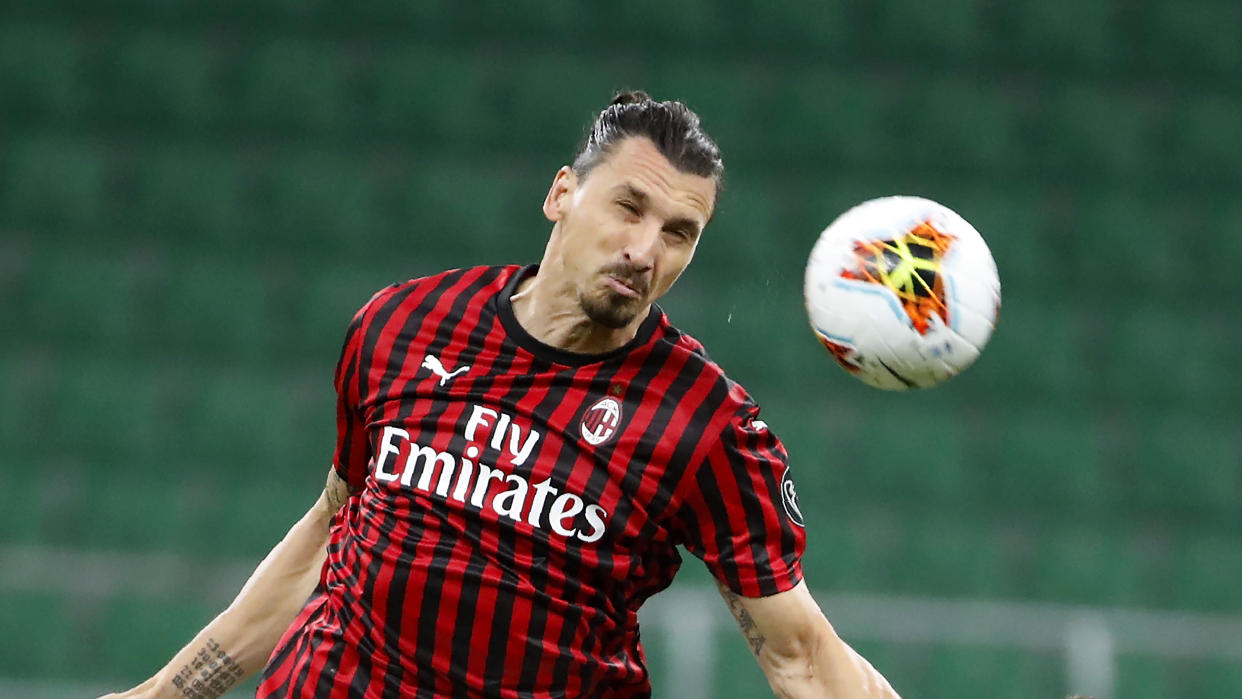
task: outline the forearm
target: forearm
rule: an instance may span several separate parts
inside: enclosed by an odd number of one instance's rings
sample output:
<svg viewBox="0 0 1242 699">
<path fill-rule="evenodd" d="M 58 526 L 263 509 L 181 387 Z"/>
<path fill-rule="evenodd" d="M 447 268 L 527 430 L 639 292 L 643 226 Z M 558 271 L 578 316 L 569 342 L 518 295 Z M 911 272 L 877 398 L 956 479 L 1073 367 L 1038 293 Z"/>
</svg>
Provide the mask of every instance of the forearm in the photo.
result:
<svg viewBox="0 0 1242 699">
<path fill-rule="evenodd" d="M 815 698 L 820 699 L 900 699 L 898 695 L 883 676 L 867 661 L 830 630 L 803 648 L 796 648 L 787 654 L 780 654 L 771 649 L 760 650 L 760 661 L 775 693 L 783 699 Z"/>
<path fill-rule="evenodd" d="M 900 699 L 885 678 L 839 637 L 811 596 L 803 582 L 791 590 L 764 598 L 744 598 L 719 583 L 721 593 L 774 692 L 784 699 Z"/>
<path fill-rule="evenodd" d="M 130 693 L 146 697 L 167 697 L 171 699 L 206 699 L 220 696 L 246 677 L 262 669 L 276 644 L 315 587 L 325 558 L 329 524 L 333 512 L 322 499 L 298 521 L 259 565 L 231 604 L 205 627 L 154 676 Z"/>
</svg>

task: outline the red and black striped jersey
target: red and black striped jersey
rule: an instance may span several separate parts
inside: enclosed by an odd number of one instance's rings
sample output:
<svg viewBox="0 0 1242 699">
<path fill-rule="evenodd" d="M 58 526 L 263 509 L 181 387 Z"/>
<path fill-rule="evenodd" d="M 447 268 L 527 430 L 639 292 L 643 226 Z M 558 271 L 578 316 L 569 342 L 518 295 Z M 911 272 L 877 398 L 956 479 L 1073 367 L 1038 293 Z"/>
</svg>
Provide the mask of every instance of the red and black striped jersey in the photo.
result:
<svg viewBox="0 0 1242 699">
<path fill-rule="evenodd" d="M 390 287 L 376 294 L 353 318 L 335 376 L 339 399 L 336 469 L 357 493 L 336 518 L 319 588 L 274 650 L 257 697 L 648 697 L 651 690 L 637 627 L 637 610 L 648 597 L 668 586 L 681 563 L 678 546 L 703 559 L 714 576 L 742 596 L 766 596 L 797 585 L 804 537 L 783 446 L 758 418 L 758 406 L 708 358 L 698 342 L 673 327 L 655 305 L 631 342 L 606 354 L 582 355 L 541 344 L 517 323 L 509 299 L 534 266 L 460 269 Z"/>
</svg>

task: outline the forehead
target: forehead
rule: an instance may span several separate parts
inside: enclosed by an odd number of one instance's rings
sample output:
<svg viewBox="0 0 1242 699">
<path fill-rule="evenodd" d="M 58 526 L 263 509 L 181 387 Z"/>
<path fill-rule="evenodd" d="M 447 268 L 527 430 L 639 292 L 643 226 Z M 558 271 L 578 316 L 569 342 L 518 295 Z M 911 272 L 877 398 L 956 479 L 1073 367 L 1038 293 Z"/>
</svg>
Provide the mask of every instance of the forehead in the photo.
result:
<svg viewBox="0 0 1242 699">
<path fill-rule="evenodd" d="M 594 178 L 598 174 L 603 176 L 598 179 L 600 185 L 610 191 L 627 184 L 641 191 L 658 203 L 681 209 L 690 209 L 705 223 L 711 216 L 715 204 L 716 184 L 714 179 L 680 171 L 667 159 L 649 139 L 642 137 L 633 137 L 619 143 L 605 159 L 587 178 Z"/>
</svg>

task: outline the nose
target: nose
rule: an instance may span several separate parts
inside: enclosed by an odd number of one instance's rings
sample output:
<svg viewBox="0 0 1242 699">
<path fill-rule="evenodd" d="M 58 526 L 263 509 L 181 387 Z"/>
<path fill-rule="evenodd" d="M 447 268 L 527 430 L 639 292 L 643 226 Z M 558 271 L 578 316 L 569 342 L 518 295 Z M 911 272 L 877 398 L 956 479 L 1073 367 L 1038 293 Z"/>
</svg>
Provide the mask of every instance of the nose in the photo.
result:
<svg viewBox="0 0 1242 699">
<path fill-rule="evenodd" d="M 660 239 L 660 226 L 658 221 L 650 221 L 630 228 L 630 235 L 623 250 L 623 254 L 626 261 L 639 271 L 647 271 L 653 267 Z"/>
</svg>

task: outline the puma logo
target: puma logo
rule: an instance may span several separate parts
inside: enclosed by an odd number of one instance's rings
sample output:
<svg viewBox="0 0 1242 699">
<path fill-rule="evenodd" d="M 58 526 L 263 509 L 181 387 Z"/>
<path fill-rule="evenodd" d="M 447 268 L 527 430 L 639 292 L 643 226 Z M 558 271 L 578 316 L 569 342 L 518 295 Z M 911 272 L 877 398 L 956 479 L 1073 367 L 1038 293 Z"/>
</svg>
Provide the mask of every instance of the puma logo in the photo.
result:
<svg viewBox="0 0 1242 699">
<path fill-rule="evenodd" d="M 451 379 L 457 375 L 466 372 L 471 368 L 469 365 L 460 367 L 450 372 L 446 371 L 443 365 L 437 357 L 430 354 L 425 355 L 421 366 L 428 369 L 434 374 L 440 378 L 439 382 L 439 386 L 443 387 Z"/>
</svg>

